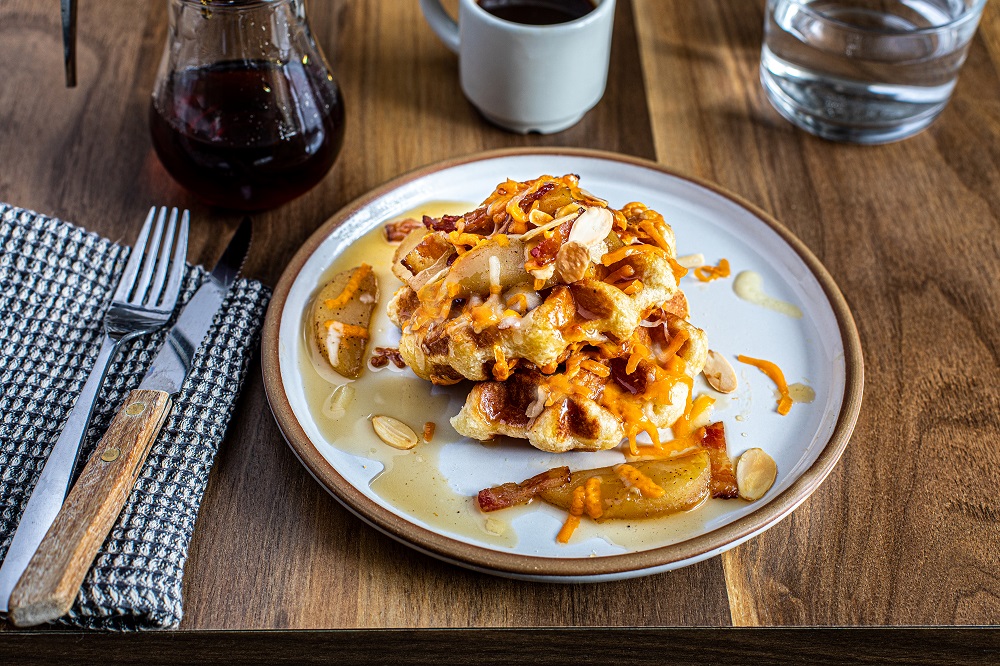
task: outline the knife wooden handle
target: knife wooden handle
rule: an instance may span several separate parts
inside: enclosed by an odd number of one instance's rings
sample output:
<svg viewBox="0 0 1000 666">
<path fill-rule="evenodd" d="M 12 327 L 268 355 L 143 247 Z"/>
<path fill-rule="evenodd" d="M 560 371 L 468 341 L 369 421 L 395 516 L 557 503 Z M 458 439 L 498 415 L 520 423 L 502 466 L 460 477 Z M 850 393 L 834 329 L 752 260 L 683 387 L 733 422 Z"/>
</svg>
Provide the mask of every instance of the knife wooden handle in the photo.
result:
<svg viewBox="0 0 1000 666">
<path fill-rule="evenodd" d="M 152 390 L 133 390 L 128 395 L 82 472 L 11 595 L 9 618 L 17 626 L 31 626 L 57 619 L 69 611 L 77 595 L 83 579 L 120 512 L 140 472 L 150 449 L 172 407 L 171 394 Z"/>
</svg>

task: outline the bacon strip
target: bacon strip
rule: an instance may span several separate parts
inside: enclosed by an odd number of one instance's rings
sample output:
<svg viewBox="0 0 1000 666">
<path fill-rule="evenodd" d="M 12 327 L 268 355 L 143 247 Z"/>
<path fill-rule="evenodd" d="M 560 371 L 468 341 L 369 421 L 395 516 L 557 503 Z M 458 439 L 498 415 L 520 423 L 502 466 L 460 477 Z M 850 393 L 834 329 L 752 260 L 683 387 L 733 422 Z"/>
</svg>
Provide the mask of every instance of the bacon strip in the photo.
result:
<svg viewBox="0 0 1000 666">
<path fill-rule="evenodd" d="M 373 354 L 369 360 L 371 366 L 377 368 L 385 367 L 391 361 L 395 367 L 401 369 L 406 367 L 406 364 L 397 348 L 381 347 L 376 347 Z"/>
<path fill-rule="evenodd" d="M 733 465 L 728 455 L 724 424 L 719 421 L 706 427 L 701 444 L 709 452 L 711 469 L 710 489 L 714 498 L 729 499 L 739 496 Z"/>
<path fill-rule="evenodd" d="M 399 221 L 386 224 L 385 229 L 387 240 L 391 242 L 398 242 L 403 240 L 408 234 L 414 230 L 424 226 L 423 222 L 412 218 L 409 218 Z"/>
<path fill-rule="evenodd" d="M 435 218 L 424 214 L 423 219 L 423 224 L 429 229 L 436 231 L 449 232 L 457 230 L 457 223 L 461 216 L 451 215 L 443 215 L 439 218 Z"/>
<path fill-rule="evenodd" d="M 477 499 L 480 510 L 484 512 L 490 512 L 526 503 L 536 495 L 544 491 L 556 489 L 570 482 L 570 471 L 568 466 L 551 469 L 535 476 L 519 484 L 513 483 L 508 483 L 495 487 L 485 489 L 480 491 Z"/>
<path fill-rule="evenodd" d="M 556 187 L 556 184 L 552 182 L 547 182 L 531 193 L 526 195 L 519 203 L 520 206 L 523 212 L 528 213 L 533 203 L 537 200 Z"/>
</svg>

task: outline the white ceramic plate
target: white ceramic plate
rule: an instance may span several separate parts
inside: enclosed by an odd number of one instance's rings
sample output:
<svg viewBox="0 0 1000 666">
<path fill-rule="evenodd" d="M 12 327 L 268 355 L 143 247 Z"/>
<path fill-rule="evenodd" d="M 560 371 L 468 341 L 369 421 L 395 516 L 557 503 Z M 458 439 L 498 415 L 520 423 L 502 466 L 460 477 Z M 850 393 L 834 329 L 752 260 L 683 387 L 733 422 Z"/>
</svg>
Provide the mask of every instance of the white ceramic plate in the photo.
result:
<svg viewBox="0 0 1000 666">
<path fill-rule="evenodd" d="M 795 236 L 760 210 L 714 186 L 671 173 L 652 163 L 607 153 L 558 149 L 484 153 L 427 167 L 388 183 L 344 208 L 314 234 L 293 259 L 276 288 L 263 333 L 263 367 L 268 398 L 284 437 L 315 478 L 357 515 L 384 532 L 424 552 L 470 568 L 523 579 L 555 581 L 601 581 L 648 574 L 684 566 L 718 554 L 763 531 L 791 512 L 818 487 L 839 459 L 854 426 L 861 403 L 863 370 L 859 339 L 847 305 L 828 272 Z M 674 519 L 673 528 L 649 529 L 645 539 L 610 538 L 594 525 L 564 546 L 553 540 L 565 513 L 535 504 L 506 524 L 507 543 L 430 523 L 371 489 L 371 481 L 382 466 L 333 446 L 307 405 L 300 359 L 302 315 L 323 274 L 338 255 L 368 231 L 424 204 L 441 201 L 479 202 L 506 178 L 520 179 L 578 173 L 583 187 L 617 207 L 637 200 L 662 213 L 675 232 L 679 255 L 702 252 L 709 264 L 727 258 L 735 274 L 748 269 L 761 274 L 767 294 L 797 306 L 804 314 L 799 320 L 740 299 L 732 290 L 733 278 L 703 284 L 688 276 L 680 283 L 690 301 L 690 321 L 706 331 L 710 346 L 733 360 L 741 388 L 716 404 L 715 419 L 725 421 L 732 458 L 751 447 L 762 447 L 775 459 L 779 471 L 776 483 L 763 499 L 750 503 L 735 499 Z M 608 465 L 616 454 L 546 454 L 514 442 L 488 447 L 466 441 L 443 442 L 438 468 L 455 494 L 471 496 L 482 488 L 506 481 L 519 481 L 549 467 L 568 464 L 574 469 Z M 735 362 L 736 353 L 768 359 L 782 367 L 789 383 L 804 382 L 816 392 L 813 403 L 795 404 L 787 417 L 776 414 L 773 382 L 757 369 Z M 445 414 L 427 416 L 443 424 L 461 406 L 461 395 L 452 397 Z M 393 343 L 394 332 L 380 330 L 369 347 Z M 397 285 L 381 285 L 389 294 Z"/>
</svg>

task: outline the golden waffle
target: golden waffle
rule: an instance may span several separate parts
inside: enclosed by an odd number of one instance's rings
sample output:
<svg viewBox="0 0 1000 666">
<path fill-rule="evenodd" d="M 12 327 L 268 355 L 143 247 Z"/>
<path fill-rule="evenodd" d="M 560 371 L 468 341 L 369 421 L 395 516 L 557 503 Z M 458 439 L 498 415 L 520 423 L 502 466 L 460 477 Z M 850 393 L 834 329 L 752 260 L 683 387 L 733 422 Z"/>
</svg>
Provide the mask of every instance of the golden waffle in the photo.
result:
<svg viewBox="0 0 1000 666">
<path fill-rule="evenodd" d="M 534 370 L 515 370 L 507 381 L 481 381 L 473 387 L 460 413 L 451 419 L 452 426 L 462 435 L 485 441 L 497 435 L 524 438 L 537 448 L 550 452 L 574 450 L 601 450 L 615 447 L 627 436 L 633 441 L 639 431 L 669 427 L 681 416 L 689 399 L 692 379 L 704 365 L 708 350 L 706 335 L 682 319 L 673 316 L 665 327 L 640 331 L 649 355 L 625 348 L 617 355 L 602 362 L 597 360 L 614 352 L 584 353 L 585 361 L 568 360 L 566 369 L 548 376 Z M 662 358 L 679 334 L 686 339 L 670 359 Z M 635 352 L 645 357 L 637 360 L 631 373 L 626 371 Z M 601 366 L 607 369 L 608 375 L 602 378 Z"/>
<path fill-rule="evenodd" d="M 503 183 L 480 207 L 462 217 L 424 218 L 426 230 L 409 223 L 394 261 L 393 272 L 407 283 L 389 301 L 388 316 L 401 330 L 399 354 L 418 376 L 438 384 L 453 384 L 465 379 L 478 382 L 453 424 L 460 433 L 483 441 L 498 434 L 528 439 L 534 446 L 549 451 L 608 449 L 644 430 L 648 432 L 670 425 L 690 402 L 691 380 L 703 367 L 708 349 L 703 332 L 687 323 L 687 303 L 676 282 L 685 271 L 676 264 L 673 232 L 660 215 L 635 202 L 618 211 L 578 188 L 576 176 L 544 177 L 532 181 Z"/>
</svg>

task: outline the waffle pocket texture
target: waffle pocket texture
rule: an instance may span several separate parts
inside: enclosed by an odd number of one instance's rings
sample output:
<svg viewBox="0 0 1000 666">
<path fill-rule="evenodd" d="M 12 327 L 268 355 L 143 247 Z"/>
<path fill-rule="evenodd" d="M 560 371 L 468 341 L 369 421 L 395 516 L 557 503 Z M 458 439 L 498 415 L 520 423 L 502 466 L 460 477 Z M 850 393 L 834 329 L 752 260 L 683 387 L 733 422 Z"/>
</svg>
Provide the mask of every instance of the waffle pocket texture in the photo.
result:
<svg viewBox="0 0 1000 666">
<path fill-rule="evenodd" d="M 96 358 L 103 336 L 102 320 L 131 250 L 66 222 L 0 203 L 0 559 L 5 555 L 31 491 Z M 192 368 L 174 402 L 172 410 L 121 513 L 97 555 L 70 613 L 58 622 L 75 627 L 112 630 L 174 629 L 182 618 L 182 574 L 199 507 L 209 475 L 257 343 L 270 292 L 258 281 L 240 279 L 234 284 L 195 357 Z M 138 386 L 172 323 L 123 347 L 112 363 L 94 411 L 77 468 L 78 474 L 128 392 Z M 174 317 L 208 276 L 204 268 L 188 266 Z"/>
</svg>

